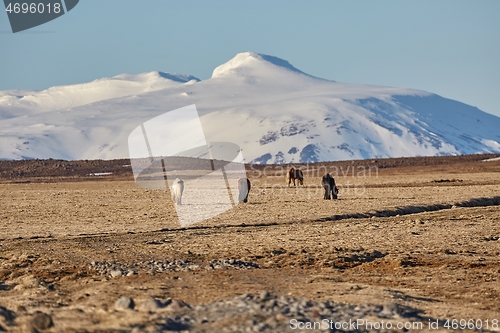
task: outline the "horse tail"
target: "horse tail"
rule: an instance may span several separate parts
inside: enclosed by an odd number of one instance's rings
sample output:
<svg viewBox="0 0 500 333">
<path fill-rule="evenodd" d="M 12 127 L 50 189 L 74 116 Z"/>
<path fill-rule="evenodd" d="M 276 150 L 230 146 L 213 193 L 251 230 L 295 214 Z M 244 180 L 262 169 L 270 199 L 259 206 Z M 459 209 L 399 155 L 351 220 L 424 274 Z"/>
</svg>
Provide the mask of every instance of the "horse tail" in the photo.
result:
<svg viewBox="0 0 500 333">
<path fill-rule="evenodd" d="M 295 172 L 294 168 L 292 168 L 287 172 L 286 177 L 286 181 L 288 185 L 289 187 L 293 178 L 294 180 L 294 170 Z"/>
<path fill-rule="evenodd" d="M 239 193 L 238 198 L 238 202 L 242 202 L 246 203 L 248 200 L 248 196 L 251 186 L 250 180 L 247 178 L 240 178 L 238 181 L 238 187 Z"/>
</svg>

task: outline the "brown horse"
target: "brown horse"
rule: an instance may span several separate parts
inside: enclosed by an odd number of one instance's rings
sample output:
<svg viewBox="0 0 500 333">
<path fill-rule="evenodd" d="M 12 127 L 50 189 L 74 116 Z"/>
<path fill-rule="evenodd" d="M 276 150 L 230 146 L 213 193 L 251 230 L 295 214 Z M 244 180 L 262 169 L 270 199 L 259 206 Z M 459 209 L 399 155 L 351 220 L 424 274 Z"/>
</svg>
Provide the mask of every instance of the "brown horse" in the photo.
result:
<svg viewBox="0 0 500 333">
<path fill-rule="evenodd" d="M 296 184 L 295 180 L 297 180 L 299 185 L 303 186 L 303 179 L 304 179 L 302 170 L 298 169 L 294 169 L 293 167 L 287 172 L 286 176 L 286 180 L 288 184 L 288 188 L 293 181 L 293 185 L 296 186 Z"/>
<path fill-rule="evenodd" d="M 251 188 L 251 184 L 248 178 L 240 178 L 238 181 L 238 188 L 239 192 L 238 203 L 242 202 L 247 203 L 248 199 L 249 192 Z"/>
<path fill-rule="evenodd" d="M 325 200 L 329 200 L 331 199 L 330 194 L 331 193 L 333 199 L 337 199 L 338 189 L 336 186 L 334 178 L 329 174 L 328 173 L 322 177 L 321 184 L 325 190 L 324 198 Z"/>
</svg>

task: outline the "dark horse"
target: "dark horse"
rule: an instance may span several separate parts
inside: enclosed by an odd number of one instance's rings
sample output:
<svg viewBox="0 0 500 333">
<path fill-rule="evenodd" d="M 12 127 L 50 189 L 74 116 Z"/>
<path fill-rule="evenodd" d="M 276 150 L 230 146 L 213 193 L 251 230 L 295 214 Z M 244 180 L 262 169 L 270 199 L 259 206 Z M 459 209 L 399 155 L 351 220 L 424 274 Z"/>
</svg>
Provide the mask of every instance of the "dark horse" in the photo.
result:
<svg viewBox="0 0 500 333">
<path fill-rule="evenodd" d="M 292 181 L 293 183 L 293 185 L 296 186 L 296 184 L 295 180 L 299 181 L 298 182 L 298 185 L 303 185 L 303 179 L 304 179 L 302 170 L 298 169 L 294 169 L 293 166 L 288 172 L 286 175 L 286 180 L 288 184 L 289 187 Z"/>
<path fill-rule="evenodd" d="M 248 178 L 240 178 L 238 181 L 238 191 L 239 189 L 238 203 L 242 202 L 247 203 L 248 199 L 249 192 L 251 188 L 251 184 Z"/>
<path fill-rule="evenodd" d="M 325 190 L 324 198 L 325 200 L 329 200 L 331 199 L 330 194 L 331 193 L 333 199 L 337 199 L 338 189 L 336 186 L 334 178 L 328 173 L 322 177 L 322 179 L 321 184 Z"/>
</svg>

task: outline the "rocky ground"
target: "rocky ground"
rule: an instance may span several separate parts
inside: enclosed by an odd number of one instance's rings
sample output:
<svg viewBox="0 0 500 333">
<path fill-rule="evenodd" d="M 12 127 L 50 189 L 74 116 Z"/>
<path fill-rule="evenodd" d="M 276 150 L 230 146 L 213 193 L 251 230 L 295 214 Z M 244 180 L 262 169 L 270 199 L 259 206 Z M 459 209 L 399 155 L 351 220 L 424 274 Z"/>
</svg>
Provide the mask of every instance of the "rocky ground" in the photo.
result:
<svg viewBox="0 0 500 333">
<path fill-rule="evenodd" d="M 341 162 L 302 166 L 306 177 L 304 187 L 286 187 L 280 166 L 264 166 L 247 169 L 252 185 L 248 203 L 185 229 L 180 227 L 168 191 L 141 189 L 134 184 L 129 161 L 0 161 L 0 332 L 283 332 L 441 332 L 462 330 L 500 332 L 500 161 L 482 162 L 495 156 L 469 156 Z M 339 201 L 325 201 L 317 184 L 324 170 L 333 173 L 340 189 Z"/>
</svg>

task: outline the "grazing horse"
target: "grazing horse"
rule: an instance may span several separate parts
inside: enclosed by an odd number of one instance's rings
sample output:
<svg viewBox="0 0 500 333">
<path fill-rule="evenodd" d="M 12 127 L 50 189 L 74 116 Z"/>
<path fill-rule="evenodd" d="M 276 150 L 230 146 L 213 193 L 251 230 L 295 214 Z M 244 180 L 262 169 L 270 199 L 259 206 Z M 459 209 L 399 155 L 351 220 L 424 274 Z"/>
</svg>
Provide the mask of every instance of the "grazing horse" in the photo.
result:
<svg viewBox="0 0 500 333">
<path fill-rule="evenodd" d="M 182 205 L 182 196 L 184 188 L 184 183 L 182 179 L 176 178 L 173 183 L 172 188 L 172 197 L 176 205 Z"/>
<path fill-rule="evenodd" d="M 238 191 L 239 189 L 238 203 L 242 202 L 247 203 L 248 199 L 249 192 L 251 188 L 251 184 L 248 178 L 240 178 L 238 181 Z"/>
<path fill-rule="evenodd" d="M 329 200 L 331 199 L 330 194 L 331 193 L 333 199 L 337 199 L 338 189 L 336 186 L 334 178 L 329 174 L 328 173 L 322 177 L 321 184 L 325 190 L 324 198 L 325 200 Z"/>
<path fill-rule="evenodd" d="M 288 184 L 288 188 L 290 185 L 292 181 L 293 183 L 293 185 L 296 186 L 296 184 L 295 180 L 299 181 L 298 182 L 298 185 L 303 185 L 303 174 L 302 170 L 298 169 L 294 169 L 293 167 L 287 172 L 286 176 L 286 180 Z"/>
</svg>

